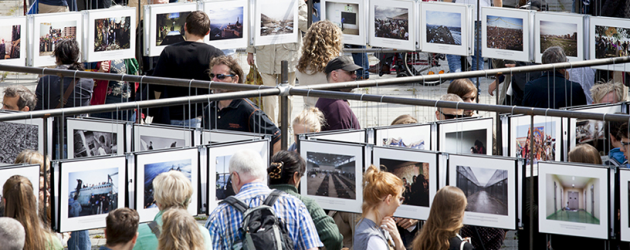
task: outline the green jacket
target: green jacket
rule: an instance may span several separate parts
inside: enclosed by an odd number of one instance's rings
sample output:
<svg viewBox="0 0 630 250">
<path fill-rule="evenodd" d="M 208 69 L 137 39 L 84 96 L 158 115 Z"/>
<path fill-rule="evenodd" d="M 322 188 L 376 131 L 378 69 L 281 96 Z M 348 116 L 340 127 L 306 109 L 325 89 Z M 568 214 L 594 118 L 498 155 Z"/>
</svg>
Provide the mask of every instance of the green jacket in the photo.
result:
<svg viewBox="0 0 630 250">
<path fill-rule="evenodd" d="M 311 216 L 317 230 L 320 239 L 323 243 L 327 250 L 339 250 L 342 248 L 343 238 L 333 218 L 329 217 L 324 211 L 313 199 L 306 197 L 302 197 L 298 192 L 296 186 L 289 184 L 278 184 L 268 186 L 272 189 L 275 189 L 283 191 L 300 199 L 305 205 Z"/>
<path fill-rule="evenodd" d="M 158 249 L 158 240 L 154 233 L 151 230 L 147 223 L 141 223 L 138 228 L 138 237 L 135 245 L 133 249 L 136 250 L 153 250 Z M 210 237 L 208 229 L 199 224 L 199 228 L 204 238 L 205 249 L 212 250 L 212 241 Z M 162 218 L 163 210 L 156 215 L 154 219 L 161 228 L 163 224 Z"/>
</svg>

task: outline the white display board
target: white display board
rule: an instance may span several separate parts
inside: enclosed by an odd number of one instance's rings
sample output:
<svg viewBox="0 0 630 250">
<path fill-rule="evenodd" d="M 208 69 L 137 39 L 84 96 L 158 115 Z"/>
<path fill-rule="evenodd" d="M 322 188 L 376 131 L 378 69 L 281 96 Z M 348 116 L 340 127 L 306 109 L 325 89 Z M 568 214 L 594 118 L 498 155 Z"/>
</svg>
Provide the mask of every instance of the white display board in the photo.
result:
<svg viewBox="0 0 630 250">
<path fill-rule="evenodd" d="M 426 52 L 460 55 L 466 56 L 472 54 L 474 47 L 473 39 L 474 31 L 472 17 L 472 8 L 468 5 L 451 3 L 431 2 L 422 2 L 420 10 L 420 27 L 421 49 Z"/>
<path fill-rule="evenodd" d="M 84 46 L 82 50 L 84 61 L 89 62 L 96 62 L 100 61 L 133 58 L 135 57 L 136 37 L 136 9 L 128 7 L 114 7 L 107 9 L 84 11 L 84 17 L 86 30 Z"/>
<path fill-rule="evenodd" d="M 202 9 L 210 17 L 210 31 L 209 35 L 205 37 L 205 41 L 211 45 L 221 49 L 227 49 L 244 48 L 248 46 L 250 30 L 249 29 L 250 25 L 249 14 L 249 2 L 246 0 L 229 0 L 227 1 L 207 1 L 202 3 L 203 5 Z"/>
<path fill-rule="evenodd" d="M 532 22 L 533 12 L 526 10 L 510 9 L 494 7 L 483 7 L 481 10 L 481 47 L 483 57 L 520 61 L 531 61 L 531 56 L 530 49 L 532 42 L 531 32 L 533 27 Z"/>
<path fill-rule="evenodd" d="M 26 49 L 28 42 L 26 32 L 27 28 L 25 15 L 20 17 L 0 17 L 0 41 L 3 43 L 0 43 L 0 64 L 4 65 L 25 66 L 27 56 Z"/>
<path fill-rule="evenodd" d="M 134 152 L 152 150 L 187 147 L 192 146 L 194 142 L 192 140 L 193 134 L 191 129 L 183 128 L 184 127 L 153 125 L 134 125 Z"/>
<path fill-rule="evenodd" d="M 68 12 L 64 13 L 38 14 L 28 16 L 29 51 L 28 54 L 29 58 L 28 65 L 36 67 L 47 66 L 52 66 L 56 65 L 53 53 L 56 43 L 63 39 L 74 39 L 79 43 L 79 48 L 83 48 L 83 13 L 79 12 Z"/>
<path fill-rule="evenodd" d="M 626 242 L 630 241 L 630 206 L 629 201 L 630 203 L 630 169 L 624 168 L 619 168 L 620 179 L 619 187 L 620 189 L 620 223 L 621 221 L 620 228 L 621 240 Z"/>
<path fill-rule="evenodd" d="M 560 161 L 562 153 L 561 148 L 562 139 L 561 118 L 556 117 L 534 116 L 534 142 L 542 147 L 535 147 L 534 167 L 536 168 L 539 161 Z M 509 138 L 508 145 L 510 157 L 517 157 L 525 159 L 527 177 L 530 177 L 530 165 L 529 146 L 530 136 L 531 116 L 523 116 L 519 115 L 509 117 L 509 131 L 504 131 L 504 138 Z M 538 169 L 534 169 L 534 176 L 538 175 Z"/>
<path fill-rule="evenodd" d="M 254 45 L 258 46 L 275 44 L 296 43 L 298 40 L 299 31 L 298 16 L 298 0 L 274 0 L 273 5 L 266 1 L 255 1 L 254 36 Z"/>
<path fill-rule="evenodd" d="M 375 134 L 375 145 L 389 147 L 403 147 L 424 150 L 431 150 L 431 124 L 412 124 L 408 125 L 398 125 L 374 128 Z"/>
<path fill-rule="evenodd" d="M 542 53 L 548 48 L 552 46 L 561 46 L 565 52 L 568 60 L 572 62 L 581 61 L 585 59 L 585 31 L 584 26 L 586 15 L 552 12 L 537 12 L 535 15 L 535 27 L 534 31 L 535 45 L 534 53 L 536 63 L 542 63 Z"/>
<path fill-rule="evenodd" d="M 321 0 L 321 20 L 329 20 L 340 28 L 343 34 L 343 44 L 366 45 L 367 19 L 366 2 L 363 0 Z"/>
<path fill-rule="evenodd" d="M 621 44 L 630 42 L 630 19 L 599 17 L 589 17 L 590 37 L 589 43 L 590 53 L 590 59 L 599 59 L 626 56 L 630 55 L 630 46 L 623 46 Z M 630 63 L 621 63 L 617 64 L 594 66 L 592 68 L 614 71 L 621 71 L 630 72 Z"/>
<path fill-rule="evenodd" d="M 439 151 L 443 152 L 459 154 L 483 154 L 492 155 L 492 150 L 493 140 L 492 136 L 493 118 L 488 118 L 455 120 L 450 120 L 438 123 L 438 130 L 439 136 L 438 147 Z"/>
<path fill-rule="evenodd" d="M 373 46 L 407 50 L 416 50 L 416 14 L 417 4 L 412 0 L 371 0 L 370 5 L 368 22 L 369 24 L 369 43 Z"/>
<path fill-rule="evenodd" d="M 144 8 L 145 17 L 144 24 L 144 35 L 143 54 L 146 56 L 159 56 L 164 48 L 169 45 L 180 42 L 185 41 L 184 34 L 185 36 L 184 26 L 186 21 L 186 17 L 192 12 L 197 10 L 197 3 L 174 3 L 172 4 L 163 4 L 145 5 Z"/>
<path fill-rule="evenodd" d="M 67 125 L 67 141 L 68 159 L 84 157 L 111 155 L 122 155 L 126 152 L 125 127 L 125 123 L 117 123 L 113 121 L 103 120 L 79 119 L 68 119 L 66 123 Z"/>
</svg>

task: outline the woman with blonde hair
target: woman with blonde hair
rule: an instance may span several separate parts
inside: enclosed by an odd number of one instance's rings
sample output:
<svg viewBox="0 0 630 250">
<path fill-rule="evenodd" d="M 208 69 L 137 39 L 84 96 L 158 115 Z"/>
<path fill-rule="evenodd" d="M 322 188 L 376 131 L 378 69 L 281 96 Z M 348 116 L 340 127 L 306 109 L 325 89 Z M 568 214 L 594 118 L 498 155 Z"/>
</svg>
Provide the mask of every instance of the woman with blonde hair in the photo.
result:
<svg viewBox="0 0 630 250">
<path fill-rule="evenodd" d="M 402 203 L 404 199 L 402 195 L 404 188 L 402 180 L 391 173 L 379 170 L 376 166 L 372 165 L 368 167 L 363 178 L 364 182 L 363 193 L 362 216 L 356 227 L 353 250 L 364 250 L 368 249 L 383 250 L 389 250 L 388 239 L 393 242 L 395 249 L 400 250 L 404 250 L 405 247 L 397 228 L 396 223 L 392 216 L 396 210 Z"/>
<path fill-rule="evenodd" d="M 37 151 L 29 149 L 25 149 L 17 155 L 15 162 L 17 164 L 36 164 L 40 165 L 40 173 L 39 196 L 39 200 L 42 201 L 44 200 L 44 196 L 46 197 L 45 202 L 40 202 L 39 204 L 40 214 L 39 212 L 41 218 L 47 227 L 49 227 L 51 221 L 50 194 L 50 162 L 46 157 L 46 161 L 43 155 Z M 46 211 L 44 211 L 44 207 L 46 207 Z"/>
<path fill-rule="evenodd" d="M 2 196 L 5 201 L 5 207 L 4 216 L 13 218 L 20 222 L 26 231 L 24 249 L 29 250 L 34 249 L 64 249 L 58 238 L 44 227 L 37 214 L 37 204 L 33 189 L 32 183 L 26 177 L 19 175 L 14 175 L 7 180 L 3 186 L 3 191 Z"/>
<path fill-rule="evenodd" d="M 326 75 L 324 72 L 325 68 L 329 61 L 341 55 L 343 47 L 342 38 L 343 35 L 341 30 L 338 26 L 327 20 L 313 23 L 304 37 L 303 41 L 302 54 L 298 62 L 296 76 L 299 80 L 300 86 L 327 83 Z M 318 98 L 314 97 L 304 97 L 305 108 L 314 107 Z"/>
<path fill-rule="evenodd" d="M 188 212 L 188 211 L 180 207 L 174 207 L 163 213 L 163 219 L 162 232 L 158 240 L 158 245 L 157 249 L 164 250 L 199 250 L 206 249 L 204 245 L 204 236 L 195 220 Z"/>
<path fill-rule="evenodd" d="M 429 217 L 422 228 L 420 234 L 413 240 L 413 250 L 472 250 L 473 246 L 469 243 L 463 240 L 459 234 L 460 229 L 463 227 L 463 222 L 464 212 L 467 205 L 467 199 L 461 189 L 453 186 L 445 186 L 437 192 L 431 205 Z"/>
<path fill-rule="evenodd" d="M 288 151 L 295 151 L 297 150 L 295 142 L 297 142 L 299 134 L 309 133 L 320 132 L 322 127 L 326 124 L 325 120 L 324 115 L 318 108 L 314 107 L 310 107 L 305 109 L 299 114 L 294 118 L 292 125 L 294 133 L 295 139 L 294 143 L 289 147 Z"/>
</svg>

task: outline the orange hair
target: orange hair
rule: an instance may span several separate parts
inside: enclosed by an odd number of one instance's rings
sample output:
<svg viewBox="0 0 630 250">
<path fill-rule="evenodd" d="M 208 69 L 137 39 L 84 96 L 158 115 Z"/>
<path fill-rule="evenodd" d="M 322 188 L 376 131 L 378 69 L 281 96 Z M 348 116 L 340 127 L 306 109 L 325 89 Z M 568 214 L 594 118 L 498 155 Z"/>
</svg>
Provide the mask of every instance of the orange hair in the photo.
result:
<svg viewBox="0 0 630 250">
<path fill-rule="evenodd" d="M 384 200 L 387 195 L 398 196 L 403 190 L 403 183 L 401 179 L 392 173 L 381 171 L 374 165 L 370 165 L 364 175 L 362 214 L 362 218 L 365 218 L 369 213 L 374 212 L 378 205 Z M 378 217 L 378 212 L 376 215 L 378 219 L 383 219 Z"/>
</svg>

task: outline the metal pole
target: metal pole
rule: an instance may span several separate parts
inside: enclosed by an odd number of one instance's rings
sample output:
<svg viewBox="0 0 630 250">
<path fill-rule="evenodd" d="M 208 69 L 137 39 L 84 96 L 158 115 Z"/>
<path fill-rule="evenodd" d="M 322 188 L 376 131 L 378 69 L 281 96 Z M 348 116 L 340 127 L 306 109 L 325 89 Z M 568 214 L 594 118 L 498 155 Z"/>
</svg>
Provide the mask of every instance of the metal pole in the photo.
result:
<svg viewBox="0 0 630 250">
<path fill-rule="evenodd" d="M 529 191 L 530 189 L 529 206 L 529 250 L 533 250 L 534 239 L 534 232 L 533 228 L 534 218 L 534 210 L 533 212 L 534 204 L 534 149 L 533 151 L 534 145 L 534 115 L 531 115 L 530 132 L 528 133 L 530 137 L 529 151 L 530 155 L 529 154 L 530 162 L 530 184 Z"/>
<path fill-rule="evenodd" d="M 313 22 L 313 8 L 314 10 L 313 1 L 315 0 L 308 0 L 307 3 L 307 26 L 309 29 Z M 320 14 L 319 12 L 318 14 Z"/>
<path fill-rule="evenodd" d="M 290 111 L 288 105 L 289 104 L 288 100 L 289 96 L 287 91 L 287 93 L 282 93 L 280 97 L 281 99 L 281 108 L 280 112 L 281 120 L 281 150 L 288 150 L 289 128 L 289 115 Z M 281 87 L 286 88 L 289 86 L 288 81 L 288 61 L 284 60 L 281 63 Z"/>
</svg>

